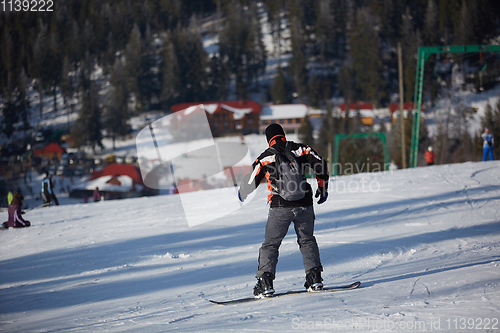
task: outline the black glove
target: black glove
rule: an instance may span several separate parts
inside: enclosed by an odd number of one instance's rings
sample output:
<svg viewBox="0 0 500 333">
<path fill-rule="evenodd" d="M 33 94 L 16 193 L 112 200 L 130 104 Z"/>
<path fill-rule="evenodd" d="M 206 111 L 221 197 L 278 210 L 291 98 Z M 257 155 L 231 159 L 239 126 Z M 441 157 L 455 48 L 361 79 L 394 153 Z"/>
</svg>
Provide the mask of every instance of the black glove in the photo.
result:
<svg viewBox="0 0 500 333">
<path fill-rule="evenodd" d="M 324 186 L 318 186 L 318 188 L 315 194 L 315 198 L 318 198 L 319 196 L 319 199 L 317 203 L 320 204 L 324 203 L 327 200 L 328 196 L 328 182 L 324 182 Z"/>
</svg>

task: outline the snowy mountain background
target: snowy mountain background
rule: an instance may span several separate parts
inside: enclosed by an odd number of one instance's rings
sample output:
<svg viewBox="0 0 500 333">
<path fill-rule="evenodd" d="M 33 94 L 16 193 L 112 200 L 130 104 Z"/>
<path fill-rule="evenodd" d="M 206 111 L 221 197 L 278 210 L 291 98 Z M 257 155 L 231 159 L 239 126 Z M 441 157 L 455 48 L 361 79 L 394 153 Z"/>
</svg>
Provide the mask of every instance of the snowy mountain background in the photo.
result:
<svg viewBox="0 0 500 333">
<path fill-rule="evenodd" d="M 34 224 L 28 229 L 8 229 L 0 232 L 0 328 L 6 332 L 80 332 L 99 331 L 118 332 L 295 331 L 390 331 L 394 332 L 427 331 L 470 331 L 474 328 L 487 332 L 499 331 L 499 272 L 500 162 L 466 163 L 331 178 L 329 201 L 316 207 L 316 234 L 324 267 L 325 285 L 339 285 L 359 280 L 363 285 L 356 291 L 300 295 L 233 306 L 222 307 L 208 303 L 209 299 L 223 300 L 251 296 L 257 262 L 258 250 L 263 239 L 268 207 L 266 203 L 267 190 L 262 185 L 250 203 L 233 214 L 189 229 L 178 195 L 169 195 L 51 207 L 28 211 L 24 216 Z M 303 266 L 292 228 L 281 246 L 275 288 L 279 291 L 301 289 L 304 281 Z M 212 190 L 198 203 L 210 209 L 219 199 L 219 190 Z M 0 212 L 0 219 L 7 220 L 7 212 Z"/>
<path fill-rule="evenodd" d="M 435 103 L 425 103 L 426 112 L 423 116 L 428 126 L 430 137 L 435 136 L 437 131 L 436 123 L 455 113 L 457 107 L 467 106 L 477 110 L 469 120 L 467 127 L 472 137 L 476 135 L 482 130 L 480 123 L 487 104 L 494 106 L 500 99 L 500 85 L 479 93 L 464 90 L 465 83 L 463 75 L 455 65 L 454 70 L 450 71 L 450 87 L 446 88 Z M 267 54 L 265 72 L 257 78 L 259 89 L 249 89 L 249 99 L 265 103 L 272 103 L 268 98 L 268 89 L 272 86 L 279 66 L 286 69 L 292 57 L 290 23 L 284 18 L 281 27 L 280 52 L 277 51 L 276 43 L 273 39 L 273 33 L 269 18 L 269 14 L 263 2 L 257 2 L 256 6 L 263 44 Z M 36 80 L 32 80 L 27 87 L 27 93 L 30 106 L 28 119 L 31 126 L 37 128 L 51 127 L 65 130 L 72 127 L 82 107 L 81 99 L 74 95 L 65 102 L 60 87 L 55 88 L 55 103 L 53 93 L 47 93 L 42 96 L 43 114 L 39 113 L 40 101 L 36 87 Z M 219 52 L 220 38 L 216 27 L 221 24 L 217 19 L 217 15 L 213 14 L 200 20 L 198 29 L 201 36 L 201 42 L 204 50 L 210 59 Z M 100 86 L 99 96 L 103 100 L 111 86 L 109 73 L 105 74 L 104 68 L 100 65 L 96 65 L 92 68 L 91 76 Z M 139 130 L 153 119 L 165 114 L 167 110 L 154 110 L 134 116 L 132 116 L 129 122 L 133 130 Z M 2 132 L 0 136 L 0 144 L 17 141 L 27 134 L 23 131 L 17 130 L 10 141 Z M 234 76 L 228 83 L 228 100 L 238 100 Z M 389 108 L 380 108 L 373 110 L 377 117 L 384 118 L 384 122 L 391 123 Z M 327 101 L 337 107 L 343 101 L 338 92 Z M 103 143 L 105 148 L 101 155 L 109 154 L 112 144 L 111 140 L 104 138 Z M 312 60 L 308 66 L 308 70 L 312 75 L 317 69 L 318 63 Z M 338 62 L 333 62 L 329 68 L 331 72 L 337 73 L 340 68 Z M 159 36 L 155 36 L 153 44 L 157 46 L 162 44 Z M 399 101 L 397 94 L 393 94 L 390 101 Z M 78 74 L 76 70 L 68 75 L 72 77 Z M 15 128 L 22 127 L 20 118 Z M 490 42 L 494 44 L 498 43 L 498 37 Z M 409 63 L 404 63 L 404 67 L 414 65 Z M 55 104 L 58 110 L 53 110 Z"/>
</svg>

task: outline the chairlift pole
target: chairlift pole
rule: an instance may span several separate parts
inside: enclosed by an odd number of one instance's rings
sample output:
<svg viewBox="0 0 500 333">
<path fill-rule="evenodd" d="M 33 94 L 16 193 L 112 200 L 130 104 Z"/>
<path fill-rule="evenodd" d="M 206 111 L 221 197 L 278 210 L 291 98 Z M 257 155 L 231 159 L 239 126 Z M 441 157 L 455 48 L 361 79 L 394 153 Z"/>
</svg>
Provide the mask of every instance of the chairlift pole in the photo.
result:
<svg viewBox="0 0 500 333">
<path fill-rule="evenodd" d="M 399 105 L 400 113 L 400 123 L 401 127 L 400 130 L 401 136 L 402 164 L 402 168 L 405 169 L 406 167 L 406 145 L 405 140 L 404 107 L 404 100 L 403 77 L 403 71 L 402 54 L 401 43 L 398 42 L 397 46 L 398 56 L 398 60 L 399 82 L 399 91 L 400 107 Z"/>
<path fill-rule="evenodd" d="M 416 72 L 416 76 L 414 100 L 414 108 L 416 108 L 413 113 L 412 139 L 410 157 L 410 167 L 412 168 L 417 167 L 419 138 L 421 115 L 423 87 L 424 71 L 426 59 L 427 61 L 431 54 L 456 53 L 469 53 L 492 52 L 500 52 L 500 45 L 464 45 L 460 46 L 441 46 L 419 47 L 418 52 L 418 56 Z"/>
</svg>

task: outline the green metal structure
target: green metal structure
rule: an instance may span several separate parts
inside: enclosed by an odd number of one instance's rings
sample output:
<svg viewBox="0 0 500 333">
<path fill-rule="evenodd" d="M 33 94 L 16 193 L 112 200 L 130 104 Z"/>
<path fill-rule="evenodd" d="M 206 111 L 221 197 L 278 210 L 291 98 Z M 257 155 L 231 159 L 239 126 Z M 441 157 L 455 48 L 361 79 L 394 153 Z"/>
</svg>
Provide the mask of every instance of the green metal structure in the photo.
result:
<svg viewBox="0 0 500 333">
<path fill-rule="evenodd" d="M 413 115 L 413 122 L 411 146 L 410 159 L 410 167 L 417 167 L 419 138 L 421 115 L 422 100 L 425 62 L 429 59 L 431 54 L 448 53 L 467 53 L 490 52 L 500 52 L 500 45 L 467 45 L 465 46 L 443 46 L 419 47 L 418 52 L 418 56 L 416 72 L 416 78 L 414 100 L 414 106 L 416 106 Z"/>
<path fill-rule="evenodd" d="M 337 168 L 339 159 L 339 154 L 340 142 L 342 139 L 351 138 L 357 139 L 360 138 L 370 138 L 374 137 L 378 138 L 382 141 L 384 157 L 384 167 L 386 171 L 389 169 L 390 161 L 388 148 L 387 144 L 386 133 L 355 133 L 353 134 L 336 134 L 335 137 L 334 161 L 333 166 L 333 176 L 337 176 L 338 174 Z"/>
</svg>

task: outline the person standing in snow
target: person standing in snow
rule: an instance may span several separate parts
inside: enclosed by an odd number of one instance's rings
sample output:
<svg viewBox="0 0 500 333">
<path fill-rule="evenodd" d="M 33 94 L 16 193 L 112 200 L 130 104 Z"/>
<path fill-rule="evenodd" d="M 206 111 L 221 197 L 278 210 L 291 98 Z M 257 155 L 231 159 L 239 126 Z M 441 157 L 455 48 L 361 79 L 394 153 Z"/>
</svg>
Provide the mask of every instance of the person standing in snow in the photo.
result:
<svg viewBox="0 0 500 333">
<path fill-rule="evenodd" d="M 255 161 L 252 165 L 252 171 L 244 177 L 238 192 L 239 199 L 243 202 L 251 192 L 255 190 L 263 179 L 267 178 L 268 188 L 271 192 L 268 197 L 270 207 L 265 232 L 265 239 L 259 251 L 258 269 L 256 275 L 257 283 L 254 289 L 254 295 L 258 297 L 271 296 L 274 292 L 273 281 L 275 276 L 280 244 L 288 231 L 289 225 L 293 222 L 300 250 L 302 254 L 306 277 L 305 287 L 310 291 L 321 290 L 323 286 L 321 274 L 323 270 L 320 260 L 319 249 L 315 237 L 313 236 L 315 215 L 314 216 L 312 189 L 304 177 L 304 169 L 307 165 L 315 172 L 318 184 L 318 188 L 315 195 L 318 199 L 318 204 L 324 203 L 328 196 L 328 185 L 329 175 L 326 161 L 321 157 L 309 146 L 291 141 L 287 141 L 282 127 L 278 124 L 271 124 L 266 129 L 265 134 L 269 146 Z M 290 165 L 294 163 L 290 160 L 296 160 L 302 181 L 298 184 L 284 183 L 283 178 L 284 169 L 280 161 L 284 161 Z M 300 187 L 303 189 L 302 198 L 294 200 L 285 200 L 283 189 L 296 189 Z"/>
<path fill-rule="evenodd" d="M 433 150 L 432 146 L 429 146 L 424 156 L 427 162 L 428 166 L 434 165 L 435 163 L 436 154 L 433 151 Z"/>
<path fill-rule="evenodd" d="M 483 161 L 487 161 L 488 156 L 491 161 L 493 161 L 493 150 L 494 138 L 492 134 L 489 131 L 488 127 L 485 127 L 485 131 L 482 135 L 483 143 Z"/>
<path fill-rule="evenodd" d="M 53 201 L 55 205 L 59 205 L 57 197 L 55 195 L 53 187 L 52 176 L 47 172 L 45 177 L 42 182 L 42 194 L 44 201 L 45 204 L 49 204 Z"/>
<path fill-rule="evenodd" d="M 101 195 L 99 191 L 99 187 L 96 187 L 93 193 L 93 201 L 96 202 L 100 201 L 101 199 Z"/>
<path fill-rule="evenodd" d="M 17 228 L 28 227 L 31 225 L 30 221 L 26 221 L 21 215 L 25 213 L 21 210 L 23 203 L 24 198 L 20 193 L 14 193 L 12 201 L 8 208 L 8 221 L 3 223 L 3 228 L 10 228 L 8 227 Z"/>
</svg>

